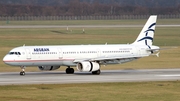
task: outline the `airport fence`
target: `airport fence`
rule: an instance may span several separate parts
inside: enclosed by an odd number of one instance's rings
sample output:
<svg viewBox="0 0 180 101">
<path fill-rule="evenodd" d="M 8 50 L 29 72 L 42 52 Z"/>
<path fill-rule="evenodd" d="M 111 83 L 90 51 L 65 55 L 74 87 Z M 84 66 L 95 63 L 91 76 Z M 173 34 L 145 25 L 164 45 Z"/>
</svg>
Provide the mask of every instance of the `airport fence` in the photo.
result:
<svg viewBox="0 0 180 101">
<path fill-rule="evenodd" d="M 31 20 L 113 20 L 128 19 L 146 19 L 151 15 L 120 15 L 114 16 L 114 15 L 112 16 L 0 16 L 0 21 L 7 21 L 5 20 L 17 21 L 26 20 L 24 21 Z M 178 19 L 180 18 L 180 14 L 178 15 L 158 15 L 158 19 Z"/>
</svg>

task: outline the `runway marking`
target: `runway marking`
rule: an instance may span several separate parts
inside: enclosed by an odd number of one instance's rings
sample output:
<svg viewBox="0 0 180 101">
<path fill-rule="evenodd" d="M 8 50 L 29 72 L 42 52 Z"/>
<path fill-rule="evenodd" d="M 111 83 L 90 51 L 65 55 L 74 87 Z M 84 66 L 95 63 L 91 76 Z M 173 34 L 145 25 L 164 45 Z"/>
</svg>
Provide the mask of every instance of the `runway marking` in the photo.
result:
<svg viewBox="0 0 180 101">
<path fill-rule="evenodd" d="M 171 75 L 156 75 L 158 76 L 171 77 L 179 77 L 180 75 L 180 74 L 173 74 Z"/>
</svg>

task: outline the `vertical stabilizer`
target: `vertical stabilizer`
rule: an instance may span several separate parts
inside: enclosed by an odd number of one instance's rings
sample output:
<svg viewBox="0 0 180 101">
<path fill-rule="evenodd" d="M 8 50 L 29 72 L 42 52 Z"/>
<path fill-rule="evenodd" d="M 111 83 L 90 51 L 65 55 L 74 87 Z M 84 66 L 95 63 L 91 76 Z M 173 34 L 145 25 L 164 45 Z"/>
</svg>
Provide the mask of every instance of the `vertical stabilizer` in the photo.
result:
<svg viewBox="0 0 180 101">
<path fill-rule="evenodd" d="M 145 45 L 150 46 L 151 46 L 153 42 L 154 35 L 156 22 L 157 16 L 158 15 L 151 15 L 147 21 L 145 25 L 141 31 L 139 35 L 135 41 L 135 42 L 131 44 Z"/>
</svg>

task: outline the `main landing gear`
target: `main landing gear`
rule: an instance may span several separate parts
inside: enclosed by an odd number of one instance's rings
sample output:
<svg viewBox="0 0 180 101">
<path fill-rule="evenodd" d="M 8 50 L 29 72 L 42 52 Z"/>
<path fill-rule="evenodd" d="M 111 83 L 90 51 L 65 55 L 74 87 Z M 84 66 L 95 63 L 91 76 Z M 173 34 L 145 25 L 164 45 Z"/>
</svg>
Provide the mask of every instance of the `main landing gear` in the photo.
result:
<svg viewBox="0 0 180 101">
<path fill-rule="evenodd" d="M 72 67 L 71 69 L 69 65 L 68 68 L 66 70 L 66 74 L 74 74 L 74 69 Z"/>
<path fill-rule="evenodd" d="M 74 69 L 72 67 L 71 69 L 69 65 L 68 68 L 66 70 L 66 74 L 74 74 Z M 100 69 L 96 71 L 93 71 L 92 74 L 94 75 L 100 75 L 101 72 Z"/>
<path fill-rule="evenodd" d="M 100 75 L 101 72 L 100 69 L 96 71 L 93 71 L 92 74 L 94 75 Z"/>
<path fill-rule="evenodd" d="M 25 66 L 22 66 L 20 67 L 22 71 L 20 73 L 21 76 L 24 76 L 25 74 Z"/>
</svg>

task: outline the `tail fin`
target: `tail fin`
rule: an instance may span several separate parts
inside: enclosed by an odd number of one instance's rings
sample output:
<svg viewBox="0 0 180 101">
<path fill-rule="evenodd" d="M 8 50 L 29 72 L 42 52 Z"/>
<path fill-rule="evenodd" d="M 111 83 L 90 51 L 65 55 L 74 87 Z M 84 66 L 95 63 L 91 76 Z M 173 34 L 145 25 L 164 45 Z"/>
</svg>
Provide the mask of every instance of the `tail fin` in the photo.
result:
<svg viewBox="0 0 180 101">
<path fill-rule="evenodd" d="M 134 43 L 131 44 L 145 45 L 151 46 L 153 42 L 154 33 L 155 31 L 155 27 L 156 23 L 157 15 L 153 15 L 151 16 L 150 16 L 145 25 L 141 31 L 139 35 L 135 41 Z"/>
</svg>

